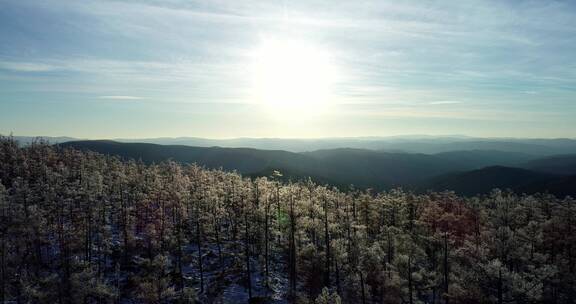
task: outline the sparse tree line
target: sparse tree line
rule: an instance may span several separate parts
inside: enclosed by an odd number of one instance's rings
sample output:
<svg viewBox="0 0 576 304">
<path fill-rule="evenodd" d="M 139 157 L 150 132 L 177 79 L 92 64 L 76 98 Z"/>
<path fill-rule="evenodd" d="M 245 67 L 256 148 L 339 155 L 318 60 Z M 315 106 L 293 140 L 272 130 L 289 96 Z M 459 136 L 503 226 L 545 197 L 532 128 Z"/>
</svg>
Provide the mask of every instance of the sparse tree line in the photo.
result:
<svg viewBox="0 0 576 304">
<path fill-rule="evenodd" d="M 576 204 L 573 198 L 560 199 L 547 195 L 521 196 L 497 190 L 485 197 L 463 198 L 448 192 L 417 195 L 397 190 L 380 193 L 352 189 L 346 192 L 305 181 L 281 184 L 275 176 L 251 179 L 233 173 L 168 162 L 149 165 L 94 153 L 58 148 L 39 141 L 22 148 L 11 137 L 1 137 L 0 145 L 0 303 L 219 303 L 228 297 L 230 302 L 272 303 L 285 301 L 297 303 L 576 303 Z"/>
</svg>

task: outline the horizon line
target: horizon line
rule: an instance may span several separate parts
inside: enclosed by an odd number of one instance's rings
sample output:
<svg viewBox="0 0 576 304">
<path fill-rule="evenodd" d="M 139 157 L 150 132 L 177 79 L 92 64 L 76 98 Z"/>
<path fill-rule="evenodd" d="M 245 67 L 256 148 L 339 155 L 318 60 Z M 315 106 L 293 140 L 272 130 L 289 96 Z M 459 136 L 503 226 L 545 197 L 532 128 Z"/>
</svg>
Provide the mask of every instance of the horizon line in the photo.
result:
<svg viewBox="0 0 576 304">
<path fill-rule="evenodd" d="M 576 137 L 532 137 L 498 136 L 476 136 L 457 134 L 443 134 L 439 135 L 423 134 L 382 135 L 356 136 L 348 136 L 336 137 L 332 136 L 322 137 L 254 137 L 247 136 L 231 137 L 210 137 L 188 136 L 171 136 L 149 137 L 79 137 L 64 135 L 16 135 L 12 133 L 6 134 L 0 132 L 0 136 L 7 137 L 42 138 L 48 139 L 53 138 L 67 138 L 75 140 L 145 140 L 168 139 L 195 139 L 220 141 L 246 139 L 271 140 L 335 140 L 358 139 L 381 139 L 404 138 L 415 138 L 419 137 L 438 138 L 458 138 L 479 139 L 516 140 L 514 139 L 527 140 L 576 140 Z"/>
</svg>

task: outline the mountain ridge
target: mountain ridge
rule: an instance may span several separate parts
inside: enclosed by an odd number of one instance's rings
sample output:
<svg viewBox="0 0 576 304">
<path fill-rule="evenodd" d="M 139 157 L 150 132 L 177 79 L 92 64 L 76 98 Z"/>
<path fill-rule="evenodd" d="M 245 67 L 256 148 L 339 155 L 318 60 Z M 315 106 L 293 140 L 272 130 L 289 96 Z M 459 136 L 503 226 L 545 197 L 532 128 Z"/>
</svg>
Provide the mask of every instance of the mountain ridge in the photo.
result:
<svg viewBox="0 0 576 304">
<path fill-rule="evenodd" d="M 281 170 L 286 172 L 286 176 L 292 179 L 300 179 L 310 177 L 315 180 L 340 186 L 353 185 L 363 188 L 388 189 L 395 187 L 404 187 L 417 189 L 431 179 L 447 174 L 481 169 L 487 165 L 512 166 L 519 167 L 528 161 L 537 159 L 528 154 L 512 152 L 474 150 L 470 151 L 454 151 L 434 154 L 390 152 L 352 148 L 328 149 L 297 153 L 280 150 L 262 150 L 251 148 L 198 147 L 180 145 L 161 145 L 145 143 L 124 143 L 108 140 L 98 140 L 94 141 L 81 141 L 62 143 L 57 146 L 95 151 L 100 153 L 115 155 L 125 158 L 140 159 L 147 163 L 163 161 L 169 159 L 183 163 L 193 163 L 210 168 L 221 168 L 251 176 L 269 175 L 273 170 Z"/>
<path fill-rule="evenodd" d="M 552 138 L 548 139 L 536 138 L 491 138 L 473 137 L 458 135 L 437 136 L 427 135 L 407 135 L 409 136 L 367 137 L 315 138 L 255 138 L 247 137 L 224 139 L 214 139 L 195 137 L 124 139 L 110 139 L 118 142 L 135 143 L 150 143 L 166 145 L 182 145 L 200 147 L 212 147 L 216 146 L 234 148 L 242 147 L 263 150 L 283 150 L 293 152 L 308 152 L 325 149 L 348 148 L 354 148 L 395 152 L 434 154 L 445 152 L 465 150 L 493 150 L 531 154 L 537 156 L 550 156 L 560 154 L 576 153 L 576 139 L 564 138 Z M 54 144 L 79 140 L 69 137 L 40 137 Z M 37 137 L 15 136 L 14 138 L 24 143 L 29 143 Z"/>
</svg>

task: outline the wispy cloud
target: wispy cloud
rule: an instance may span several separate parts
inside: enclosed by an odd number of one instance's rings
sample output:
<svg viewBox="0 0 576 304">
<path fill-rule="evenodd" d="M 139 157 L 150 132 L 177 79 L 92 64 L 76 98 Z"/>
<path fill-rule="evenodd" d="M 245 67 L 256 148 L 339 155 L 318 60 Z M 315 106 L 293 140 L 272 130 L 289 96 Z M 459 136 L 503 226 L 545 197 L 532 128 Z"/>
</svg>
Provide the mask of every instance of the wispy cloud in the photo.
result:
<svg viewBox="0 0 576 304">
<path fill-rule="evenodd" d="M 0 12 L 0 108 L 5 100 L 43 102 L 48 98 L 98 101 L 103 105 L 136 102 L 145 109 L 168 109 L 181 114 L 184 107 L 192 113 L 217 113 L 223 115 L 204 126 L 209 129 L 237 111 L 226 104 L 254 103 L 254 85 L 251 73 L 254 51 L 263 39 L 297 39 L 328 52 L 338 72 L 333 88 L 331 105 L 354 108 L 358 111 L 341 110 L 341 121 L 349 118 L 350 123 L 372 129 L 379 117 L 363 120 L 372 116 L 433 118 L 501 120 L 504 125 L 513 119 L 542 121 L 541 112 L 547 110 L 567 117 L 576 113 L 573 101 L 576 84 L 576 68 L 571 50 L 576 46 L 576 6 L 570 1 L 506 1 L 490 0 L 421 2 L 417 0 L 393 1 L 282 1 L 120 0 L 110 1 L 86 0 L 81 3 L 71 3 L 54 0 L 37 1 L 33 4 L 15 0 L 0 0 L 3 8 Z M 573 125 L 571 118 L 561 119 L 555 125 L 567 129 Z M 260 117 L 251 117 L 250 123 L 256 126 L 265 120 Z M 183 123 L 189 119 L 179 121 L 171 114 L 169 123 Z"/>
<path fill-rule="evenodd" d="M 57 69 L 57 68 L 51 65 L 41 63 L 25 62 L 18 62 L 0 61 L 0 69 L 13 71 L 20 72 L 44 72 L 51 71 Z"/>
<path fill-rule="evenodd" d="M 129 101 L 133 101 L 145 99 L 143 97 L 127 95 L 107 95 L 105 96 L 100 96 L 97 98 L 102 99 L 110 100 Z"/>
<path fill-rule="evenodd" d="M 428 103 L 428 104 L 433 105 L 446 105 L 455 104 L 459 104 L 463 103 L 462 101 L 452 100 L 442 100 L 440 101 L 433 101 Z"/>
</svg>

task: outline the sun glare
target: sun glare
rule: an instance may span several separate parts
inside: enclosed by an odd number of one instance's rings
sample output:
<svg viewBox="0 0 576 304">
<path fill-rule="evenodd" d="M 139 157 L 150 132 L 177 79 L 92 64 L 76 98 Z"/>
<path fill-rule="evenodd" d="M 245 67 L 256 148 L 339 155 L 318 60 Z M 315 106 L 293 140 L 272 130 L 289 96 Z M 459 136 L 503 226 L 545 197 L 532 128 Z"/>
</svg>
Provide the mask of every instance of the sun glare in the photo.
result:
<svg viewBox="0 0 576 304">
<path fill-rule="evenodd" d="M 335 69 L 330 59 L 329 53 L 313 46 L 298 41 L 280 40 L 267 40 L 255 51 L 253 71 L 254 89 L 256 98 L 274 111 L 280 111 L 285 115 L 291 112 L 312 113 L 318 113 L 325 110 L 330 98 L 332 86 L 336 73 Z"/>
</svg>

